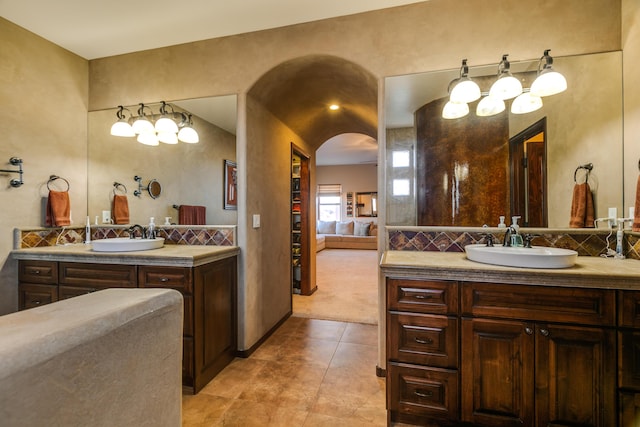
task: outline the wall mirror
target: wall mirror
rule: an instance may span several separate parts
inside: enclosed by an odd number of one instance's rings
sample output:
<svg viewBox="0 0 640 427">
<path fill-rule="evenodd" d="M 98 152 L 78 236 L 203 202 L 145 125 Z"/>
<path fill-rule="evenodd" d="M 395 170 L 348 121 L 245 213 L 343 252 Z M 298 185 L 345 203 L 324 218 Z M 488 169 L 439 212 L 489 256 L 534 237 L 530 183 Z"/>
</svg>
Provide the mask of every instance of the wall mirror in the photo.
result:
<svg viewBox="0 0 640 427">
<path fill-rule="evenodd" d="M 507 102 L 507 110 L 503 114 L 508 125 L 506 142 L 542 120 L 546 121 L 545 144 L 546 177 L 545 190 L 549 228 L 568 228 L 575 171 L 579 165 L 593 163 L 593 168 L 589 177 L 589 183 L 594 193 L 597 216 L 606 216 L 609 207 L 616 207 L 621 213 L 623 201 L 623 188 L 622 51 L 603 53 L 562 57 L 554 57 L 553 67 L 567 78 L 568 88 L 564 93 L 543 98 L 544 106 L 540 110 L 526 114 L 511 114 Z M 451 209 L 482 209 L 482 203 L 477 194 L 465 192 L 465 186 L 469 181 L 509 175 L 509 158 L 499 167 L 488 167 L 474 152 L 463 158 L 448 157 L 447 171 L 429 169 L 429 165 L 415 152 L 421 143 L 417 138 L 415 113 L 426 105 L 448 97 L 447 89 L 450 81 L 460 76 L 458 68 L 410 75 L 389 77 L 385 81 L 385 104 L 387 157 L 389 161 L 386 167 L 387 225 L 451 225 L 468 226 L 497 225 L 498 218 L 491 217 L 467 223 L 453 223 L 449 220 L 436 223 L 419 223 L 417 193 L 424 191 L 424 182 L 418 182 L 416 169 L 425 168 L 424 176 L 432 187 L 440 187 L 447 191 L 447 198 L 443 203 L 451 204 Z M 537 58 L 527 61 L 511 61 L 511 70 L 515 75 L 534 77 L 539 62 Z M 497 64 L 475 67 L 470 60 L 470 78 L 493 79 L 497 72 Z M 393 167 L 394 152 L 409 152 L 410 162 L 399 167 Z M 455 141 L 440 142 L 442 150 L 455 153 Z M 506 198 L 504 214 L 509 215 L 511 201 Z M 429 120 L 435 122 L 443 119 L 435 114 Z M 470 104 L 471 115 L 475 115 L 475 104 Z M 456 178 L 455 185 L 451 185 L 451 176 Z"/>
<path fill-rule="evenodd" d="M 237 225 L 237 211 L 224 210 L 224 160 L 236 161 L 236 95 L 172 101 L 164 100 L 178 111 L 186 111 L 192 114 L 193 127 L 199 134 L 200 143 L 190 144 L 184 143 L 149 146 L 138 143 L 134 137 L 118 137 L 110 135 L 110 128 L 117 119 L 116 108 L 88 112 L 88 214 L 92 219 L 97 215 L 101 223 L 103 211 L 111 210 L 114 182 L 122 183 L 126 189 L 131 223 L 147 224 L 150 217 L 160 218 L 171 217 L 177 220 L 178 212 L 174 206 L 187 205 L 206 206 L 207 224 L 220 225 Z M 153 177 L 156 184 L 162 183 L 161 189 L 151 181 L 149 187 L 149 197 L 135 197 L 133 193 L 138 186 L 134 176 Z M 157 114 L 159 104 L 143 100 Z M 135 116 L 138 106 L 127 106 Z"/>
<path fill-rule="evenodd" d="M 356 217 L 377 217 L 378 211 L 377 196 L 377 192 L 360 192 L 356 194 Z"/>
</svg>

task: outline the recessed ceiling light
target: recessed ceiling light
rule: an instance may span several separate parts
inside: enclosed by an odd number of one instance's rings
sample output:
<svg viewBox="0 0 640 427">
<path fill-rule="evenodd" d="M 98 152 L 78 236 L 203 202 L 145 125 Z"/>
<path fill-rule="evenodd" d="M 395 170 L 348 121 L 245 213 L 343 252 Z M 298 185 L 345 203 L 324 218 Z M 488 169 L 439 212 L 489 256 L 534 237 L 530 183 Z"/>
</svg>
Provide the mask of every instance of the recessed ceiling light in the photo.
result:
<svg viewBox="0 0 640 427">
<path fill-rule="evenodd" d="M 340 109 L 340 106 L 336 104 L 331 104 L 329 107 L 330 110 L 334 111 Z"/>
</svg>

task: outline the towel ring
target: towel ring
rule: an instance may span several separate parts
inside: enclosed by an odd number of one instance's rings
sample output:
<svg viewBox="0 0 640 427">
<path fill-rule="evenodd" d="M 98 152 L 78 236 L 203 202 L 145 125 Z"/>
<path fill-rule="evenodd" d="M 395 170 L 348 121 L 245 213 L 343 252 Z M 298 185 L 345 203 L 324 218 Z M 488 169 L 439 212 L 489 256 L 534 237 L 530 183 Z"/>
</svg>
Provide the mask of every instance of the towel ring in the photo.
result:
<svg viewBox="0 0 640 427">
<path fill-rule="evenodd" d="M 574 182 L 578 183 L 577 182 L 577 173 L 580 169 L 584 169 L 587 171 L 586 174 L 585 182 L 589 181 L 588 180 L 589 174 L 593 168 L 593 164 L 591 163 L 590 163 L 578 166 L 574 172 Z M 640 167 L 640 161 L 639 163 L 639 169 Z"/>
<path fill-rule="evenodd" d="M 125 185 L 121 183 L 117 182 L 114 182 L 113 185 L 114 186 L 113 190 L 113 194 L 115 195 L 117 194 L 116 191 L 121 191 L 125 192 L 121 195 L 126 195 L 127 193 L 127 189 Z"/>
<path fill-rule="evenodd" d="M 69 191 L 70 187 L 70 185 L 68 181 L 66 179 L 56 175 L 50 175 L 50 177 L 47 183 L 47 189 L 51 191 L 50 185 L 51 183 L 52 182 L 58 179 L 60 179 L 64 181 L 67 185 L 67 189 L 62 191 Z"/>
</svg>

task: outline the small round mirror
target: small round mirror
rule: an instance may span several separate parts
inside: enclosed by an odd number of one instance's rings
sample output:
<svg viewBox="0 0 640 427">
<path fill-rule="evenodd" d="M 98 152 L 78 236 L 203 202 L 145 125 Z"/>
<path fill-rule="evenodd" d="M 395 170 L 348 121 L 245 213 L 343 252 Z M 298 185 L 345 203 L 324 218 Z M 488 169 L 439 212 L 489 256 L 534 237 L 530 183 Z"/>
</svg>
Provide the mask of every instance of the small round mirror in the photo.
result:
<svg viewBox="0 0 640 427">
<path fill-rule="evenodd" d="M 161 185 L 156 179 L 152 179 L 149 183 L 148 188 L 148 192 L 151 198 L 155 199 L 160 196 L 162 189 Z"/>
</svg>

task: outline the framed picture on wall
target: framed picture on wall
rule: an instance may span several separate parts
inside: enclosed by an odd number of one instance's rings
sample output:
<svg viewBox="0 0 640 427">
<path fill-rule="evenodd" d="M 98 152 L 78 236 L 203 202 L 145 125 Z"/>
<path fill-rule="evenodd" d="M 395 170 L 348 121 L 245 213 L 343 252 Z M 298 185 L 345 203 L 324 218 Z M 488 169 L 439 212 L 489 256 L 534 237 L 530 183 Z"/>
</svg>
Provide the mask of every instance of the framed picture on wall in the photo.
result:
<svg viewBox="0 0 640 427">
<path fill-rule="evenodd" d="M 224 209 L 233 210 L 237 209 L 237 166 L 235 162 L 228 160 L 224 160 Z"/>
</svg>

